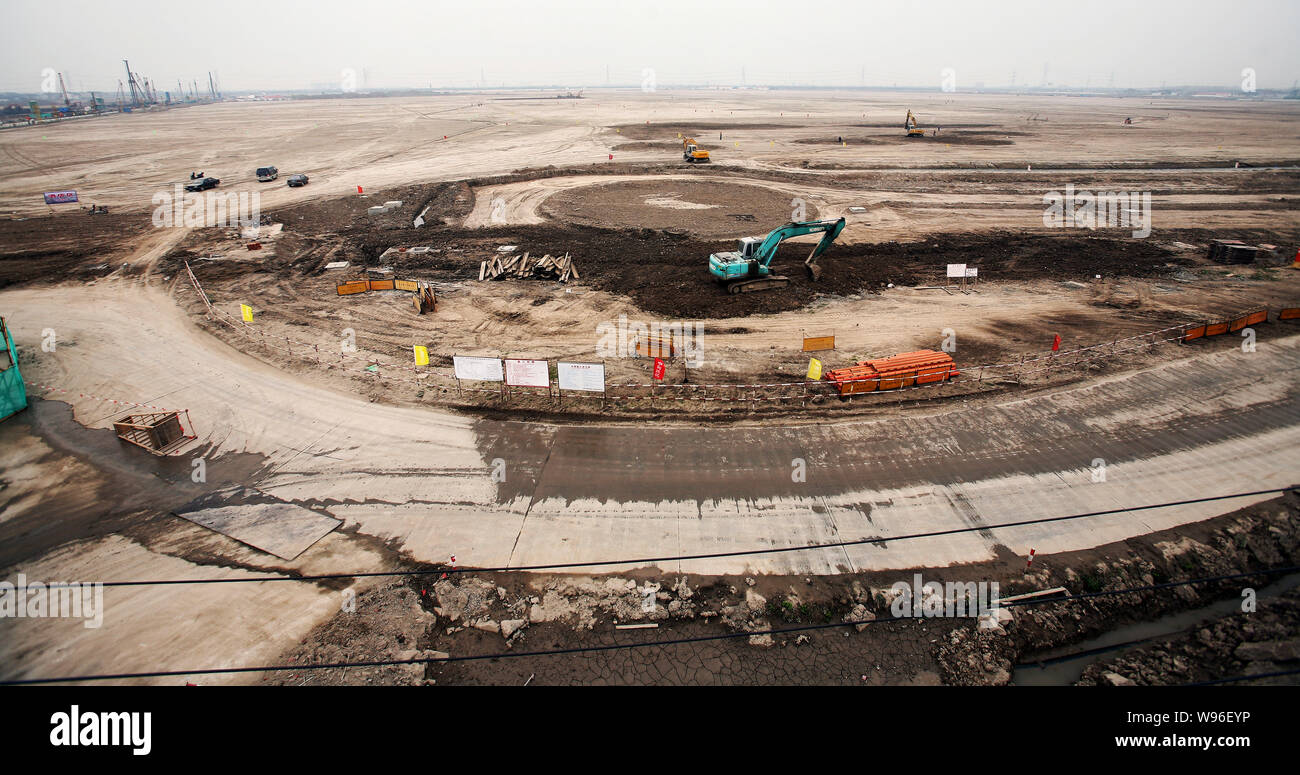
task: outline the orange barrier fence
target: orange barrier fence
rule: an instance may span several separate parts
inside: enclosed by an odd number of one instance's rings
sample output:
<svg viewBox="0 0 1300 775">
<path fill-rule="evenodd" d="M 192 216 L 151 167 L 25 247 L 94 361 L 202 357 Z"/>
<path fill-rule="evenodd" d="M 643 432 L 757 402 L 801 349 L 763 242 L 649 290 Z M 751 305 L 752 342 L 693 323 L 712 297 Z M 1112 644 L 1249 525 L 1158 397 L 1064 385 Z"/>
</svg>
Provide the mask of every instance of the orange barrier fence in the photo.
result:
<svg viewBox="0 0 1300 775">
<path fill-rule="evenodd" d="M 638 355 L 643 357 L 672 358 L 678 353 L 672 338 L 647 337 L 637 340 L 635 349 Z"/>
<path fill-rule="evenodd" d="M 419 288 L 418 282 L 414 280 L 388 279 L 384 280 L 360 279 L 341 282 L 336 284 L 336 293 L 341 296 L 371 291 L 390 290 L 398 290 L 416 292 Z"/>
<path fill-rule="evenodd" d="M 1287 320 L 1300 319 L 1300 307 L 1295 307 L 1293 308 L 1284 308 L 1279 311 L 1279 320 Z"/>
<path fill-rule="evenodd" d="M 1205 337 L 1215 336 L 1238 331 L 1249 326 L 1267 322 L 1269 315 L 1269 311 L 1266 307 L 1251 311 L 1233 318 L 1222 319 L 1217 321 L 1187 325 L 1180 340 L 1186 342 Z M 1284 314 L 1288 311 L 1284 308 L 1278 320 L 1288 319 Z"/>
<path fill-rule="evenodd" d="M 1231 321 L 1230 327 L 1230 331 L 1235 332 L 1247 326 L 1265 322 L 1268 320 L 1268 308 L 1262 308 L 1262 309 L 1248 313 Z"/>
</svg>

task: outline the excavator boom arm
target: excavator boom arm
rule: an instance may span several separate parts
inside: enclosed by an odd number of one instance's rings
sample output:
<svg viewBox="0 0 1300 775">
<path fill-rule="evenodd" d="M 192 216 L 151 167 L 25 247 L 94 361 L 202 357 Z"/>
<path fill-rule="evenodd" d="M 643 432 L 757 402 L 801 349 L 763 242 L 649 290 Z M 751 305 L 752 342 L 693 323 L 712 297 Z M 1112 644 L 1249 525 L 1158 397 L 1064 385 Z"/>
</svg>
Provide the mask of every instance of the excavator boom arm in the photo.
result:
<svg viewBox="0 0 1300 775">
<path fill-rule="evenodd" d="M 768 268 L 775 256 L 780 243 L 789 238 L 815 233 L 823 233 L 823 237 L 812 251 L 805 263 L 810 264 L 827 249 L 845 228 L 845 218 L 834 220 L 799 222 L 792 222 L 770 232 L 759 246 L 755 258 L 764 268 Z"/>
</svg>

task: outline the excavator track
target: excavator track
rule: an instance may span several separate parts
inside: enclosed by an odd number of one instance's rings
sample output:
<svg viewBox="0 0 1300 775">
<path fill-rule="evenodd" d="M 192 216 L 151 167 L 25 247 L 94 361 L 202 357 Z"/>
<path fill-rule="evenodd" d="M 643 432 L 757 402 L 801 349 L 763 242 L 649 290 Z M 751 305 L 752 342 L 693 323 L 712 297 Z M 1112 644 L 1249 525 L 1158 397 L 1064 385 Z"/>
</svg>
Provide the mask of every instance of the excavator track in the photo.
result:
<svg viewBox="0 0 1300 775">
<path fill-rule="evenodd" d="M 786 287 L 790 284 L 789 278 L 784 276 L 771 275 L 766 277 L 732 282 L 727 284 L 727 289 L 730 294 L 736 294 L 776 289 Z"/>
</svg>

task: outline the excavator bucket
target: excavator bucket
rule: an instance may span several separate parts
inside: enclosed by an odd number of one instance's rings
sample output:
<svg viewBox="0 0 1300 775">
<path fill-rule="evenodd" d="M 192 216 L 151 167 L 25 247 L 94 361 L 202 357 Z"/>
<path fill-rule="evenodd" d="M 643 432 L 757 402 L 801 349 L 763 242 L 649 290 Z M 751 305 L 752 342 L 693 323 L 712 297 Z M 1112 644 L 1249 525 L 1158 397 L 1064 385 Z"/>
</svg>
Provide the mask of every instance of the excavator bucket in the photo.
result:
<svg viewBox="0 0 1300 775">
<path fill-rule="evenodd" d="M 812 249 L 805 261 L 805 267 L 810 279 L 815 282 L 820 280 L 822 274 L 822 270 L 817 263 L 818 249 L 822 246 L 819 244 Z"/>
</svg>

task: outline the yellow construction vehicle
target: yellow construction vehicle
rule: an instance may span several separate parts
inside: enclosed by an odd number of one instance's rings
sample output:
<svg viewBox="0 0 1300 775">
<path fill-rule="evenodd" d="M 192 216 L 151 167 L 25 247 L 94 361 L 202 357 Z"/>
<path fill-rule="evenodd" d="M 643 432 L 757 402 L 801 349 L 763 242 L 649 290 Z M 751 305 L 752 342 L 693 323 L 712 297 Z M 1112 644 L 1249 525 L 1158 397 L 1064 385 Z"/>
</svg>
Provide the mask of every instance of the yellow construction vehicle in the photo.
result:
<svg viewBox="0 0 1300 775">
<path fill-rule="evenodd" d="M 918 127 L 918 122 L 913 112 L 909 109 L 906 116 L 905 125 L 906 137 L 924 137 L 924 130 Z"/>
<path fill-rule="evenodd" d="M 694 138 L 687 137 L 683 139 L 683 159 L 689 163 L 710 163 L 710 153 L 699 148 Z"/>
</svg>

